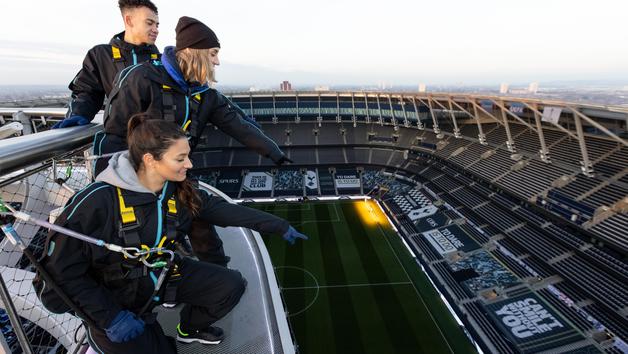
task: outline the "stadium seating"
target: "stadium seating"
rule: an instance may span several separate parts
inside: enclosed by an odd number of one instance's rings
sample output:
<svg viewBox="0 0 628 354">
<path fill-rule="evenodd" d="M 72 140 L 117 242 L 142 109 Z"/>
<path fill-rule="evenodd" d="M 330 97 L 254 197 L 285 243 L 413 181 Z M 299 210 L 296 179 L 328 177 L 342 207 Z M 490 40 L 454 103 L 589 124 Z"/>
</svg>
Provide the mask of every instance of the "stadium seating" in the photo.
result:
<svg viewBox="0 0 628 354">
<path fill-rule="evenodd" d="M 599 247 L 600 241 L 620 250 L 628 250 L 625 232 L 628 228 L 628 216 L 616 212 L 599 221 L 592 218 L 601 206 L 609 207 L 628 195 L 628 176 L 625 171 L 628 151 L 613 141 L 589 136 L 585 138 L 590 160 L 596 173 L 596 177 L 587 177 L 579 173 L 582 158 L 578 141 L 558 130 L 544 127 L 545 142 L 552 164 L 541 161 L 539 154 L 541 147 L 538 135 L 519 122 L 508 122 L 518 155 L 514 155 L 506 149 L 507 134 L 502 124 L 483 122 L 482 129 L 488 144 L 479 144 L 477 123 L 470 121 L 458 122 L 462 137 L 456 138 L 449 132 L 454 127 L 441 121 L 439 126 L 446 134 L 437 136 L 431 129 L 431 117 L 425 117 L 426 130 L 404 127 L 402 116 L 395 112 L 397 129 L 392 127 L 389 106 L 378 108 L 370 102 L 369 119 L 373 122 L 367 125 L 365 107 L 341 105 L 341 120 L 336 122 L 336 99 L 323 105 L 323 124 L 313 121 L 296 123 L 285 106 L 276 123 L 263 122 L 264 130 L 288 151 L 297 166 L 317 166 L 321 195 L 343 193 L 334 186 L 335 174 L 328 170 L 329 165 L 338 169 L 359 166 L 366 169 L 361 177 L 363 193 L 387 181 L 380 172 L 369 172 L 368 168 L 398 169 L 423 183 L 470 222 L 459 226 L 474 240 L 486 247 L 502 247 L 516 259 L 496 248 L 490 248 L 490 253 L 521 279 L 536 277 L 547 278 L 558 275 L 564 279 L 555 285 L 575 302 L 584 301 L 598 320 L 609 321 L 612 332 L 626 338 L 621 329 L 625 324 L 619 313 L 627 307 L 628 266 L 619 253 Z M 473 298 L 452 276 L 447 263 L 417 231 L 413 223 L 405 217 L 402 210 L 388 199 L 395 191 L 385 197 L 387 207 L 405 232 L 429 272 L 436 274 L 449 294 L 479 326 L 498 351 L 506 353 L 516 351 L 493 324 L 478 301 L 466 302 Z M 582 331 L 592 330 L 590 323 L 543 288 L 536 292 L 556 308 Z M 258 165 L 254 158 L 244 155 L 238 150 L 231 162 L 231 166 Z M 223 149 L 235 143 L 207 138 L 206 150 Z M 445 212 L 450 219 L 458 218 L 452 210 Z M 378 119 L 381 113 L 386 124 L 381 125 Z M 208 153 L 204 156 L 207 161 L 215 156 Z M 593 235 L 598 241 L 591 243 Z M 352 119 L 355 112 L 356 124 Z"/>
<path fill-rule="evenodd" d="M 628 249 L 628 241 L 625 236 L 626 236 L 626 230 L 628 230 L 628 215 L 620 214 L 616 214 L 591 228 L 590 230 L 595 233 L 607 239 L 611 239 L 625 248 Z"/>
<path fill-rule="evenodd" d="M 626 319 L 624 316 L 623 318 L 616 315 L 610 314 L 599 306 L 598 304 L 591 304 L 582 308 L 601 322 L 616 335 L 623 339 L 625 341 L 628 336 L 628 328 Z"/>
<path fill-rule="evenodd" d="M 569 307 L 563 302 L 556 298 L 548 289 L 542 289 L 538 291 L 537 290 L 537 294 L 552 305 L 554 307 L 560 310 L 560 313 L 564 315 L 577 327 L 581 330 L 585 332 L 592 331 L 593 327 L 591 323 L 587 321 L 580 315 L 576 311 L 573 307 Z"/>
</svg>

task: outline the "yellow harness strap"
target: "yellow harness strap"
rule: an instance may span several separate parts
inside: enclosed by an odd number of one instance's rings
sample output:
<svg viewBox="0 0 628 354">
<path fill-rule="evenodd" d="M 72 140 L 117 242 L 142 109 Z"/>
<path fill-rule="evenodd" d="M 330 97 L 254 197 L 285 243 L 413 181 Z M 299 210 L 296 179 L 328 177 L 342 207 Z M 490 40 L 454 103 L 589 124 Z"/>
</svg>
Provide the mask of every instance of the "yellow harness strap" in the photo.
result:
<svg viewBox="0 0 628 354">
<path fill-rule="evenodd" d="M 111 47 L 112 51 L 112 55 L 113 59 L 120 59 L 121 57 L 120 49 L 114 46 Z"/>
<path fill-rule="evenodd" d="M 168 212 L 171 214 L 176 215 L 177 213 L 176 202 L 174 198 L 170 198 L 168 201 Z"/>
<path fill-rule="evenodd" d="M 126 206 L 122 195 L 120 187 L 116 187 L 117 190 L 119 203 L 121 219 L 123 224 L 134 223 L 138 220 L 137 219 L 133 207 L 128 207 Z"/>
</svg>

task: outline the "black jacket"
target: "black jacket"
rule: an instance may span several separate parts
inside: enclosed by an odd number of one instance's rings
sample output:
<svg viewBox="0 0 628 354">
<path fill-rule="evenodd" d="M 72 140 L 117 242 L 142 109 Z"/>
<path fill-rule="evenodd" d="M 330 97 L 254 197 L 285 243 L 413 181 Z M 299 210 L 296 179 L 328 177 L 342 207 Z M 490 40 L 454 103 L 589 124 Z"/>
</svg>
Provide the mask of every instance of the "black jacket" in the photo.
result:
<svg viewBox="0 0 628 354">
<path fill-rule="evenodd" d="M 108 44 L 98 45 L 89 50 L 83 62 L 82 68 L 77 74 L 69 85 L 69 88 L 72 92 L 71 98 L 66 116 L 79 115 L 92 120 L 97 112 L 103 107 L 104 99 L 112 90 L 114 79 L 123 68 L 159 57 L 159 49 L 153 45 L 134 45 L 124 41 L 124 31 L 114 36 Z M 119 48 L 120 59 L 114 59 L 112 47 Z"/>
<path fill-rule="evenodd" d="M 123 261 L 122 255 L 94 245 L 54 232 L 50 235 L 46 250 L 47 256 L 41 261 L 53 278 L 68 296 L 102 329 L 106 329 L 121 309 L 137 311 L 144 305 L 154 290 L 153 281 L 149 275 L 131 280 L 126 279 L 105 283 L 103 276 L 104 269 L 109 265 Z M 104 182 L 95 182 L 76 194 L 68 203 L 55 223 L 81 233 L 115 244 L 124 246 L 124 242 L 119 236 L 116 188 L 112 185 Z M 267 213 L 253 209 L 229 203 L 219 197 L 209 196 L 205 191 L 198 191 L 202 201 L 199 217 L 213 224 L 221 226 L 238 226 L 250 228 L 263 233 L 284 234 L 289 226 L 287 221 Z M 176 192 L 175 183 L 168 183 L 161 198 L 151 193 L 143 193 L 122 189 L 122 195 L 127 206 L 133 206 L 142 221 L 142 227 L 139 233 L 141 242 L 150 247 L 155 246 L 158 223 L 162 221 L 162 230 L 166 228 L 165 221 L 168 199 Z M 191 223 L 191 215 L 181 203 L 177 203 L 178 215 L 178 235 L 184 235 L 189 230 Z M 161 205 L 162 215 L 159 216 L 158 205 Z"/>
<path fill-rule="evenodd" d="M 105 141 L 94 151 L 98 154 L 106 154 L 127 149 L 126 140 L 128 119 L 134 114 L 141 112 L 146 112 L 155 117 L 162 119 L 167 119 L 165 112 L 171 110 L 175 122 L 181 126 L 191 121 L 187 130 L 190 134 L 190 144 L 193 151 L 207 124 L 211 123 L 244 145 L 262 155 L 276 161 L 284 155 L 275 142 L 269 138 L 259 129 L 242 118 L 232 104 L 224 96 L 214 89 L 205 87 L 199 90 L 189 90 L 185 92 L 170 76 L 160 61 L 155 60 L 133 66 L 122 71 L 116 80 L 105 111 Z M 173 100 L 171 106 L 164 102 L 164 94 L 166 90 Z M 199 109 L 195 113 L 192 105 L 197 105 Z M 164 84 L 169 88 L 164 90 Z"/>
</svg>

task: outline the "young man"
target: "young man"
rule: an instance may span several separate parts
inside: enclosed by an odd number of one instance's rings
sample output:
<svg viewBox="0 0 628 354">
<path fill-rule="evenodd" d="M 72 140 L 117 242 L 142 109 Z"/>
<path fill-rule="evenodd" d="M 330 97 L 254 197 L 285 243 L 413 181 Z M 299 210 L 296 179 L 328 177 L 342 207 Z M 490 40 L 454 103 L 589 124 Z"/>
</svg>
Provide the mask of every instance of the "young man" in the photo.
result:
<svg viewBox="0 0 628 354">
<path fill-rule="evenodd" d="M 157 6 L 149 0 L 119 0 L 118 4 L 121 12 L 125 30 L 112 38 L 108 44 L 97 45 L 89 50 L 83 62 L 83 67 L 68 86 L 72 93 L 65 119 L 51 127 L 55 129 L 87 124 L 92 121 L 97 112 L 102 108 L 105 98 L 109 96 L 114 81 L 118 73 L 127 67 L 153 59 L 158 59 L 161 53 L 154 44 L 159 33 L 159 19 Z M 258 127 L 257 123 L 251 119 L 236 105 L 232 104 L 240 116 Z"/>
<path fill-rule="evenodd" d="M 114 36 L 108 44 L 97 45 L 89 50 L 83 62 L 82 68 L 71 82 L 69 88 L 72 92 L 68 110 L 64 120 L 56 124 L 53 128 L 62 128 L 85 124 L 89 123 L 103 106 L 104 101 L 111 91 L 114 80 L 118 73 L 128 66 L 159 58 L 159 50 L 154 44 L 158 35 L 159 20 L 157 7 L 149 0 L 119 0 L 118 2 L 124 24 L 125 31 Z"/>
<path fill-rule="evenodd" d="M 184 16 L 180 18 L 176 28 L 176 47 L 166 47 L 161 61 L 156 60 L 132 66 L 126 69 L 117 77 L 106 108 L 104 136 L 95 140 L 95 155 L 105 155 L 126 149 L 126 125 L 130 116 L 142 112 L 147 112 L 159 118 L 176 122 L 188 133 L 192 150 L 196 147 L 207 123 L 211 123 L 244 145 L 271 159 L 278 165 L 291 161 L 287 158 L 274 141 L 265 136 L 261 130 L 250 122 L 242 119 L 234 104 L 210 86 L 215 81 L 214 70 L 220 63 L 219 58 L 220 44 L 216 35 L 211 29 L 196 19 Z M 105 168 L 107 158 L 97 160 L 95 176 Z"/>
</svg>

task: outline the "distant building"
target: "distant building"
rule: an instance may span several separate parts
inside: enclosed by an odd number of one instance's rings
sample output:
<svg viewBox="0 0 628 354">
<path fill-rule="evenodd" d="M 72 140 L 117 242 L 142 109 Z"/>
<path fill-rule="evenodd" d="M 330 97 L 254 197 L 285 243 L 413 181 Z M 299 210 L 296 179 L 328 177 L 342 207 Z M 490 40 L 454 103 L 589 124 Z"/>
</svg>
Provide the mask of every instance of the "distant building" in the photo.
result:
<svg viewBox="0 0 628 354">
<path fill-rule="evenodd" d="M 528 88 L 528 92 L 532 94 L 536 94 L 538 90 L 538 86 L 539 86 L 538 82 L 534 82 L 530 83 Z"/>
<path fill-rule="evenodd" d="M 419 92 L 426 92 L 426 84 L 422 83 L 420 83 L 418 89 Z"/>
<path fill-rule="evenodd" d="M 506 94 L 508 93 L 509 85 L 506 83 L 502 83 L 500 86 L 499 94 Z"/>
<path fill-rule="evenodd" d="M 385 90 L 390 89 L 394 86 L 390 83 L 388 83 L 384 81 L 382 81 L 378 83 L 378 88 L 381 90 Z"/>
<path fill-rule="evenodd" d="M 328 91 L 330 90 L 329 86 L 319 85 L 320 86 L 315 86 L 314 90 L 317 91 Z"/>
<path fill-rule="evenodd" d="M 254 86 L 250 86 L 249 88 L 249 92 L 255 92 L 260 91 Z"/>
<path fill-rule="evenodd" d="M 280 85 L 280 91 L 292 91 L 292 87 L 290 82 L 288 81 L 283 81 Z"/>
</svg>

